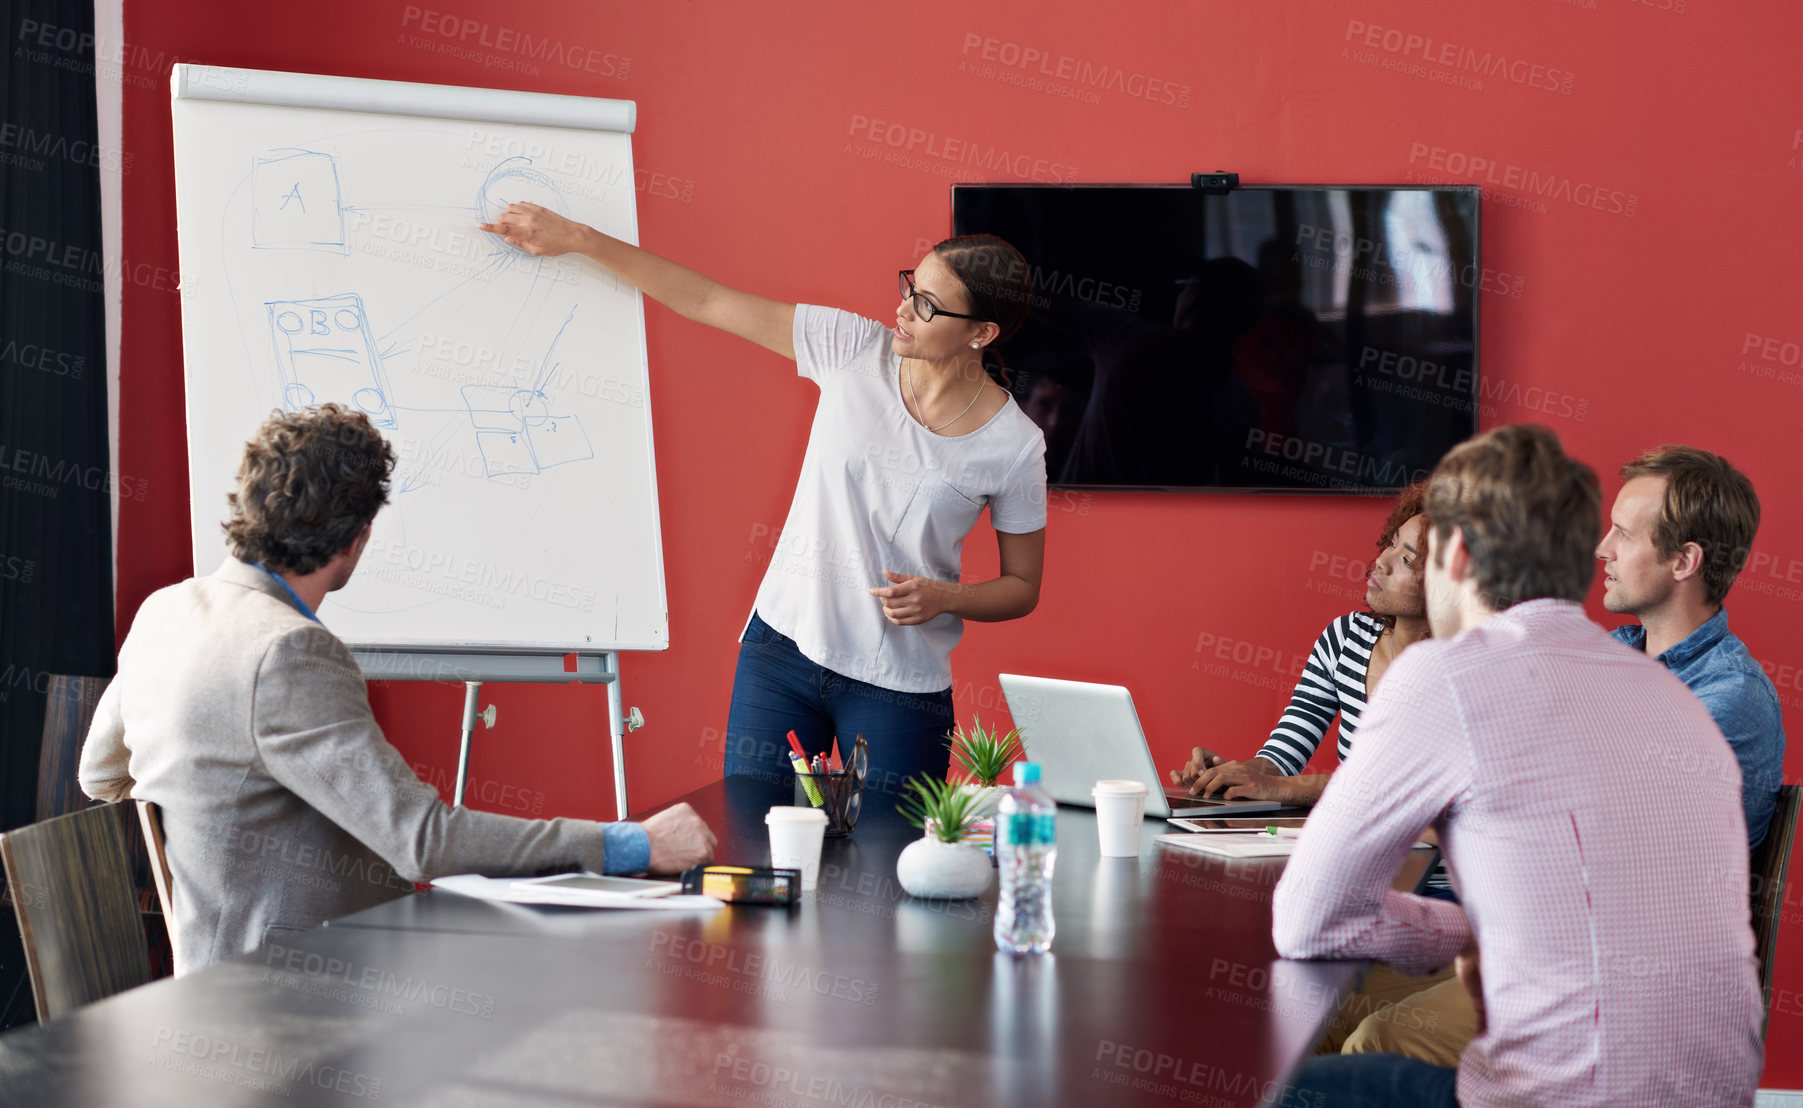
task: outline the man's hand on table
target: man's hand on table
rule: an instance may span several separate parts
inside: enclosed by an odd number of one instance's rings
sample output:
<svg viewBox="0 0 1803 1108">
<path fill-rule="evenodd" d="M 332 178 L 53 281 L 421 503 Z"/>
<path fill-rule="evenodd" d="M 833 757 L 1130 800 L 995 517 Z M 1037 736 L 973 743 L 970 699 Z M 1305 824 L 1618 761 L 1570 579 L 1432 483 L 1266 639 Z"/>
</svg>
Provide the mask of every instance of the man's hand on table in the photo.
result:
<svg viewBox="0 0 1803 1108">
<path fill-rule="evenodd" d="M 649 840 L 650 850 L 649 872 L 656 874 L 678 874 L 692 866 L 711 861 L 717 841 L 715 835 L 688 803 L 678 803 L 639 821 Z"/>
</svg>

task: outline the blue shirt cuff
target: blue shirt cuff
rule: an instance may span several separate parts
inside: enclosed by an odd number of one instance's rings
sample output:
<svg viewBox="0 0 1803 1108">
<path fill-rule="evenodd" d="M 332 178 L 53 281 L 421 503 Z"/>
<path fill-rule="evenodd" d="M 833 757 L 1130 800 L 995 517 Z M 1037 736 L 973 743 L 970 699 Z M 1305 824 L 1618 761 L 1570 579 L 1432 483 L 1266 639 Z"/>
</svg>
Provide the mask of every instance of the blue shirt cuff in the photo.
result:
<svg viewBox="0 0 1803 1108">
<path fill-rule="evenodd" d="M 648 870 L 651 854 L 648 834 L 640 824 L 632 822 L 617 822 L 603 825 L 605 873 L 609 875 L 624 875 L 644 873 Z"/>
</svg>

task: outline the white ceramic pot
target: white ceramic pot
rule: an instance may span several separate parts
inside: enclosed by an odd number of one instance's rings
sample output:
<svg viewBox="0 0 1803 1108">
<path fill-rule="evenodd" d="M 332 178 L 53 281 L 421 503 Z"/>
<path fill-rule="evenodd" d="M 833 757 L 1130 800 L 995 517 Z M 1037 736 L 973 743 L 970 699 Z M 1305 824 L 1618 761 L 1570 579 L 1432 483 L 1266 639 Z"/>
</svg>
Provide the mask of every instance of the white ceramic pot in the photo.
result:
<svg viewBox="0 0 1803 1108">
<path fill-rule="evenodd" d="M 991 860 L 980 848 L 966 843 L 946 843 L 928 835 L 909 844 L 898 858 L 897 874 L 900 884 L 912 896 L 927 899 L 966 899 L 976 897 L 987 889 L 992 871 Z"/>
<path fill-rule="evenodd" d="M 968 783 L 960 786 L 960 792 L 977 797 L 976 812 L 979 817 L 993 817 L 1002 789 L 997 786 L 984 786 Z"/>
</svg>

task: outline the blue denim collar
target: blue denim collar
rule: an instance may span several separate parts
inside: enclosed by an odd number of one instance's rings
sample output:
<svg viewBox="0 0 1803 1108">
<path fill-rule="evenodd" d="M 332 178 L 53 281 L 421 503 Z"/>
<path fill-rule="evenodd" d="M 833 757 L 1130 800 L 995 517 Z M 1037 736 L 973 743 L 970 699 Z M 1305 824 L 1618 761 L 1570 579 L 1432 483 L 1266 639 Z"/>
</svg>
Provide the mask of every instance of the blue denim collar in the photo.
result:
<svg viewBox="0 0 1803 1108">
<path fill-rule="evenodd" d="M 1703 659 L 1729 636 L 1727 611 L 1724 605 L 1717 612 L 1678 643 L 1664 651 L 1656 659 L 1683 678 L 1683 672 Z M 1638 650 L 1645 651 L 1646 630 L 1642 624 L 1617 627 L 1613 633 L 1618 640 Z"/>
</svg>

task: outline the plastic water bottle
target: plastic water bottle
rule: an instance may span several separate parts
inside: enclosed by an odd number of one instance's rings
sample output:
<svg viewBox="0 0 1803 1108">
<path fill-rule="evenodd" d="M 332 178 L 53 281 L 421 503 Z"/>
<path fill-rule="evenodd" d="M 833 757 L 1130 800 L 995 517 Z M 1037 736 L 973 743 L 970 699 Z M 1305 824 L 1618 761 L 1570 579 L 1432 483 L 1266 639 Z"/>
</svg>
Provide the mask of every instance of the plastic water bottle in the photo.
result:
<svg viewBox="0 0 1803 1108">
<path fill-rule="evenodd" d="M 1055 826 L 1056 804 L 1038 784 L 1041 774 L 1040 765 L 1023 761 L 1013 766 L 1015 787 L 1004 791 L 997 802 L 995 822 L 995 847 L 1000 879 L 1000 900 L 993 933 L 999 950 L 1014 953 L 1042 953 L 1050 948 L 1055 931 L 1051 887 L 1056 851 Z"/>
</svg>

